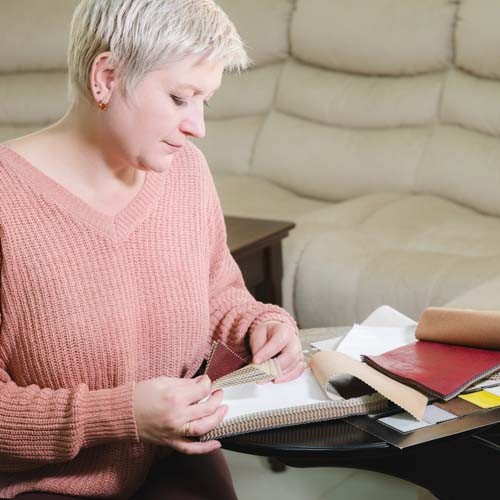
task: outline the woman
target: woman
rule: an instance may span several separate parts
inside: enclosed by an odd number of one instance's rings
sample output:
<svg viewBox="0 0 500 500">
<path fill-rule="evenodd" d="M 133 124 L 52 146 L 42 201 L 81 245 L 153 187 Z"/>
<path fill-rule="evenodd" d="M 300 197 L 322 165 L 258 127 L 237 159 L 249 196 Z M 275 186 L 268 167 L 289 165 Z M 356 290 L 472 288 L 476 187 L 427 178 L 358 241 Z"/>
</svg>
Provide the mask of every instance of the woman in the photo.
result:
<svg viewBox="0 0 500 500">
<path fill-rule="evenodd" d="M 188 139 L 205 135 L 203 108 L 220 85 L 224 69 L 243 69 L 248 62 L 240 39 L 228 18 L 211 0 L 82 0 L 72 22 L 68 60 L 72 104 L 67 114 L 54 126 L 0 146 L 0 239 L 2 254 L 0 365 L 0 497 L 29 499 L 78 497 L 151 498 L 235 498 L 217 440 L 202 443 L 192 439 L 218 426 L 226 411 L 220 390 L 212 394 L 207 376 L 195 377 L 213 341 L 220 338 L 240 354 L 249 349 L 255 363 L 275 356 L 284 375 L 276 382 L 291 380 L 304 368 L 295 322 L 283 309 L 256 302 L 245 289 L 240 273 L 227 248 L 223 216 L 206 161 Z M 158 479 L 146 478 L 156 458 L 167 455 Z"/>
</svg>

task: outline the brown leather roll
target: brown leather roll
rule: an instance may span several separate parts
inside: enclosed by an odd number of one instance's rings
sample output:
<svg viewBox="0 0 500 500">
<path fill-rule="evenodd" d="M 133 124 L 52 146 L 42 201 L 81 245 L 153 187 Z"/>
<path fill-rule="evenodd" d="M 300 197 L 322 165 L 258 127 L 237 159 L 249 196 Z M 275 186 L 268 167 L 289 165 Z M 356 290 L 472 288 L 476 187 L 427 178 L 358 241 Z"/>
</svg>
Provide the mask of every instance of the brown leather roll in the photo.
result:
<svg viewBox="0 0 500 500">
<path fill-rule="evenodd" d="M 500 350 L 500 311 L 485 311 L 454 309 L 431 307 L 423 311 L 419 320 L 416 331 L 416 336 L 419 340 L 423 340 L 489 349 Z"/>
</svg>

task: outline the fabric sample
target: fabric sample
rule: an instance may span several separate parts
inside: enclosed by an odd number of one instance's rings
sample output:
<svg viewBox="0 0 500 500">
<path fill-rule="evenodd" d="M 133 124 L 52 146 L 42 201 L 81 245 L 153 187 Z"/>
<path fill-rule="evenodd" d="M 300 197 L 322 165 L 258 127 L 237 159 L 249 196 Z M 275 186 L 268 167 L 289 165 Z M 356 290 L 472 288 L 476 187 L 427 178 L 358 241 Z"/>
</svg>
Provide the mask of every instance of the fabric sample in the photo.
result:
<svg viewBox="0 0 500 500">
<path fill-rule="evenodd" d="M 427 341 L 418 341 L 377 356 L 363 356 L 363 361 L 382 373 L 431 396 L 446 400 L 453 398 L 467 387 L 497 371 L 500 369 L 500 351 L 460 346 Z"/>
<path fill-rule="evenodd" d="M 464 416 L 476 413 L 481 410 L 479 407 L 469 402 L 458 397 L 457 397 L 445 402 L 435 402 L 434 405 L 457 416 Z"/>
<path fill-rule="evenodd" d="M 237 370 L 247 364 L 246 359 L 238 355 L 225 344 L 217 340 L 213 345 L 207 363 L 205 374 L 213 381 L 215 381 L 221 377 Z"/>
</svg>

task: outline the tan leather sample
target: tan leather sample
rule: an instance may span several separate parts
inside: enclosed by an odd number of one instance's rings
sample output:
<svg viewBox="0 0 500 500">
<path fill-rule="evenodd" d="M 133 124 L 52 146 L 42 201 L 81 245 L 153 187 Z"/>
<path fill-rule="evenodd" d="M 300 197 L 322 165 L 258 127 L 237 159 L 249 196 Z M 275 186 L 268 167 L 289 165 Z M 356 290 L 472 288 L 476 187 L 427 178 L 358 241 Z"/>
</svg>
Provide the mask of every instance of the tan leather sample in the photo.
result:
<svg viewBox="0 0 500 500">
<path fill-rule="evenodd" d="M 416 336 L 419 340 L 423 340 L 489 349 L 500 349 L 500 311 L 484 311 L 430 307 L 424 310 L 419 320 L 416 331 Z"/>
<path fill-rule="evenodd" d="M 428 401 L 427 397 L 420 392 L 397 381 L 379 372 L 366 364 L 353 359 L 343 353 L 332 351 L 323 351 L 315 354 L 311 360 L 310 365 L 317 381 L 319 382 L 325 393 L 329 398 L 328 382 L 331 377 L 338 373 L 347 373 L 356 377 L 375 389 L 379 393 L 407 411 L 417 419 L 421 421 Z"/>
</svg>

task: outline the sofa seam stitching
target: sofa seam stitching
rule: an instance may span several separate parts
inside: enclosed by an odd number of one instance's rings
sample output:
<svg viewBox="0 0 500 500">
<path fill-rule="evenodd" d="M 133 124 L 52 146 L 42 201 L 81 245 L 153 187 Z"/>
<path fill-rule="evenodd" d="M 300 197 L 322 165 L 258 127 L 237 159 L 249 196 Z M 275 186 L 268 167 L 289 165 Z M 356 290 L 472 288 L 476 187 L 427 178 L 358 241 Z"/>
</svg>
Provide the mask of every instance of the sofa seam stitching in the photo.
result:
<svg viewBox="0 0 500 500">
<path fill-rule="evenodd" d="M 455 4 L 455 8 L 453 18 L 451 25 L 451 46 L 450 61 L 447 62 L 437 101 L 437 107 L 435 116 L 425 145 L 422 149 L 420 157 L 416 163 L 413 182 L 413 192 L 418 193 L 422 192 L 418 186 L 418 181 L 421 177 L 421 171 L 423 167 L 424 160 L 426 156 L 431 142 L 435 134 L 436 126 L 444 126 L 448 125 L 442 122 L 442 108 L 444 97 L 444 92 L 450 73 L 455 66 L 456 50 L 456 27 L 458 23 L 460 4 L 460 0 L 453 0 L 449 3 Z"/>
<path fill-rule="evenodd" d="M 292 304 L 293 310 L 297 324 L 300 329 L 300 321 L 297 304 L 297 294 L 296 292 L 298 288 L 297 284 L 298 276 L 298 271 L 299 265 L 302 260 L 304 254 L 307 249 L 312 243 L 315 235 L 311 235 L 306 242 L 299 253 L 297 260 L 294 264 L 293 275 L 293 285 Z"/>
</svg>

